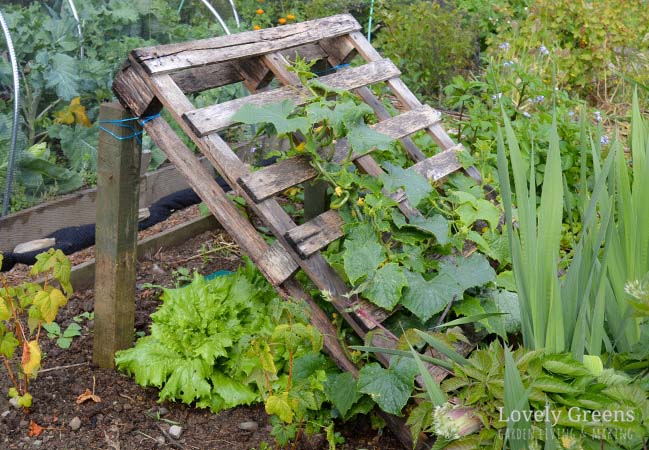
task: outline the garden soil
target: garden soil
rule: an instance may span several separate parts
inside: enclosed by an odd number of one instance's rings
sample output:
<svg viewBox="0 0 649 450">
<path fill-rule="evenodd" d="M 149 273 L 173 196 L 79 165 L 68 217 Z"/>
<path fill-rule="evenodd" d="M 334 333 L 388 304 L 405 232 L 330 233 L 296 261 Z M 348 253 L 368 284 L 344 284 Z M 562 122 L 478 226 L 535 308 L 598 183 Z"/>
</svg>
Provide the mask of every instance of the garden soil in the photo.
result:
<svg viewBox="0 0 649 450">
<path fill-rule="evenodd" d="M 4 394 L 10 386 L 6 374 L 0 375 L 0 440 L 0 449 L 90 450 L 95 449 L 122 450 L 152 449 L 221 450 L 257 450 L 266 441 L 272 450 L 275 446 L 263 405 L 236 408 L 216 414 L 177 403 L 158 403 L 158 390 L 142 388 L 126 375 L 109 369 L 100 369 L 92 364 L 92 344 L 93 320 L 81 319 L 82 336 L 74 339 L 70 348 L 65 351 L 56 346 L 55 341 L 43 336 L 40 342 L 44 353 L 43 370 L 30 388 L 34 401 L 29 415 L 13 408 Z M 148 332 L 150 315 L 159 305 L 160 289 L 148 287 L 147 283 L 173 288 L 176 282 L 172 271 L 182 267 L 208 274 L 218 270 L 236 270 L 241 261 L 237 248 L 226 234 L 220 231 L 205 233 L 190 240 L 180 247 L 164 249 L 138 263 L 135 327 L 140 334 Z M 395 450 L 401 448 L 390 431 L 377 432 L 371 428 L 369 417 L 363 417 L 353 422 L 336 426 L 345 438 L 345 443 L 338 445 L 339 449 Z M 81 313 L 93 311 L 93 290 L 86 290 L 75 294 L 59 314 L 58 321 L 63 330 Z M 310 450 L 329 449 L 323 435 L 301 437 L 296 449 Z M 146 234 L 174 226 L 180 221 L 197 216 L 197 208 L 175 214 Z M 7 275 L 13 281 L 19 281 L 27 274 L 26 267 L 17 267 Z M 88 389 L 100 398 L 98 403 L 91 399 L 79 404 L 76 399 Z M 93 248 L 71 257 L 75 264 L 93 257 Z M 183 432 L 176 440 L 168 433 L 172 425 L 179 425 Z M 38 435 L 30 437 L 30 422 L 42 428 Z M 80 423 L 80 427 L 75 432 L 71 427 Z"/>
</svg>

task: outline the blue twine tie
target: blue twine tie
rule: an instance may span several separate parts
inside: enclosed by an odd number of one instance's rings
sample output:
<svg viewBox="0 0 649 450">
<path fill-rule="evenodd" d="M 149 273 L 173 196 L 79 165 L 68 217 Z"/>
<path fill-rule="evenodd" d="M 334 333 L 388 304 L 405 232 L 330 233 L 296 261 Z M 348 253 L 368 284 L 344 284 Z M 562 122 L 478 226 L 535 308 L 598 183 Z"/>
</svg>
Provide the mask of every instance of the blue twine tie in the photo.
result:
<svg viewBox="0 0 649 450">
<path fill-rule="evenodd" d="M 351 65 L 347 63 L 343 63 L 345 64 L 340 64 L 335 66 L 328 69 L 322 70 L 324 71 L 314 72 L 314 73 L 318 75 L 328 74 L 329 73 L 334 72 L 342 68 L 348 67 Z"/>
<path fill-rule="evenodd" d="M 122 141 L 135 138 L 138 143 L 142 143 L 140 136 L 143 134 L 143 130 L 138 130 L 132 125 L 129 122 L 137 121 L 141 127 L 150 121 L 159 117 L 161 113 L 159 113 L 145 117 L 141 119 L 137 117 L 117 120 L 100 120 L 98 124 L 111 124 L 123 128 L 131 129 L 132 134 L 125 136 L 120 136 L 101 125 L 99 125 L 99 129 L 105 132 L 118 140 Z"/>
</svg>

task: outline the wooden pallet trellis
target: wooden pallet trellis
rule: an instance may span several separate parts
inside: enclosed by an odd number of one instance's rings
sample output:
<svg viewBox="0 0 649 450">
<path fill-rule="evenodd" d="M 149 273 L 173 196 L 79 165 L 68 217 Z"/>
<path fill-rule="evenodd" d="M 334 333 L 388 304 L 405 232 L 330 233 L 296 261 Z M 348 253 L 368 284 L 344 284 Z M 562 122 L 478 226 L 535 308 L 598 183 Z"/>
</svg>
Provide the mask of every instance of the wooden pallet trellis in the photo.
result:
<svg viewBox="0 0 649 450">
<path fill-rule="evenodd" d="M 261 105 L 288 99 L 299 105 L 308 99 L 308 94 L 296 75 L 288 70 L 289 59 L 297 53 L 303 58 L 319 60 L 337 68 L 359 54 L 367 63 L 319 77 L 319 81 L 337 89 L 352 90 L 374 110 L 379 120 L 373 128 L 400 141 L 415 164 L 409 169 L 433 180 L 439 180 L 462 168 L 455 153 L 463 149 L 450 139 L 441 124 L 439 112 L 421 103 L 400 79 L 401 72 L 390 60 L 382 58 L 361 33 L 361 26 L 352 16 L 347 14 L 286 26 L 190 42 L 133 50 L 112 85 L 119 101 L 139 118 L 155 114 L 164 107 L 233 189 L 274 234 L 277 240 L 270 246 L 229 199 L 164 118 L 160 117 L 145 122 L 144 129 L 189 182 L 221 224 L 252 259 L 281 295 L 305 300 L 311 308 L 311 321 L 323 335 L 325 348 L 341 369 L 357 374 L 358 369 L 345 355 L 336 336 L 336 331 L 326 316 L 292 275 L 301 268 L 319 289 L 331 292 L 334 307 L 361 338 L 390 315 L 349 293 L 351 289 L 329 265 L 319 251 L 343 235 L 341 220 L 336 211 L 327 211 L 298 227 L 273 197 L 286 189 L 313 179 L 317 174 L 304 157 L 291 158 L 253 172 L 241 161 L 218 133 L 232 125 L 232 115 L 245 104 Z M 254 95 L 197 109 L 188 98 L 187 94 L 242 81 Z M 393 118 L 367 86 L 384 81 L 407 111 Z M 443 151 L 428 159 L 408 136 L 425 129 Z M 360 171 L 380 177 L 384 172 L 370 153 L 353 159 Z M 410 434 L 400 419 L 386 415 L 389 426 L 406 446 L 411 446 Z M 403 193 L 390 194 L 398 201 L 400 210 L 410 218 L 421 214 L 408 203 Z M 377 332 L 373 338 L 376 345 L 392 347 L 395 343 L 393 338 Z M 274 77 L 285 86 L 260 92 Z M 384 365 L 389 363 L 388 355 L 378 355 Z"/>
</svg>

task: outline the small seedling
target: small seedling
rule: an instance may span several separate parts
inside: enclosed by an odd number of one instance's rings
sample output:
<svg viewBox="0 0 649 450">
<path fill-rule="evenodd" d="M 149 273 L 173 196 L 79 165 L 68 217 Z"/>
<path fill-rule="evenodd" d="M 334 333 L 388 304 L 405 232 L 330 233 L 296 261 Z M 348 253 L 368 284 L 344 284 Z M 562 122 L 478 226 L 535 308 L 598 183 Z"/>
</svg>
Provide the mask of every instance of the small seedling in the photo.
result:
<svg viewBox="0 0 649 450">
<path fill-rule="evenodd" d="M 53 322 L 49 324 L 43 324 L 43 328 L 47 331 L 48 338 L 53 339 L 57 338 L 56 343 L 60 348 L 65 349 L 69 348 L 71 344 L 74 337 L 81 336 L 81 326 L 77 323 L 71 323 L 63 332 L 57 322 Z"/>
</svg>

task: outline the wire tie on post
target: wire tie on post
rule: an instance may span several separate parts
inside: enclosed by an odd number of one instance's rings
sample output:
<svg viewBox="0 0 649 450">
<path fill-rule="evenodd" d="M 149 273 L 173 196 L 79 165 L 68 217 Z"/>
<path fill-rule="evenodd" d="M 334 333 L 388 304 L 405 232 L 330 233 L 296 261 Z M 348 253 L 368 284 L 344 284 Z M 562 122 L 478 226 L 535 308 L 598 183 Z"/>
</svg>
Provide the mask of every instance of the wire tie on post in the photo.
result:
<svg viewBox="0 0 649 450">
<path fill-rule="evenodd" d="M 143 134 L 143 130 L 138 130 L 132 125 L 129 122 L 137 121 L 142 126 L 160 116 L 160 113 L 142 118 L 135 117 L 117 120 L 100 120 L 98 124 L 109 124 L 114 125 L 118 127 L 130 129 L 132 134 L 125 136 L 120 136 L 103 126 L 99 125 L 99 129 L 105 132 L 120 141 L 127 140 L 135 138 L 138 143 L 142 143 L 140 136 Z"/>
</svg>

